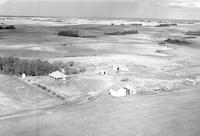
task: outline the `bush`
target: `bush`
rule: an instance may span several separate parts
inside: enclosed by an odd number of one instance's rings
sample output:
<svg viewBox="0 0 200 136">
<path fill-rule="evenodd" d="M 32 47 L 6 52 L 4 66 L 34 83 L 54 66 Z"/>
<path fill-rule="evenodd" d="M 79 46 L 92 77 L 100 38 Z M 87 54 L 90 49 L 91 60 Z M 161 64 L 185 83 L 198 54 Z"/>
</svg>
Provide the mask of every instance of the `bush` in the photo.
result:
<svg viewBox="0 0 200 136">
<path fill-rule="evenodd" d="M 47 90 L 49 93 L 51 90 L 44 86 L 36 83 L 33 84 L 35 85 L 43 90 Z"/>
<path fill-rule="evenodd" d="M 64 63 L 60 61 L 54 61 L 53 64 L 55 68 L 61 70 L 61 72 L 62 72 L 69 75 L 72 74 L 77 74 L 81 72 L 85 72 L 86 70 L 84 66 L 80 66 L 82 65 L 78 63 L 76 63 L 73 61 L 69 61 L 65 63 Z"/>
<path fill-rule="evenodd" d="M 16 29 L 14 25 L 2 25 L 1 27 L 0 25 L 0 29 Z"/>
<path fill-rule="evenodd" d="M 66 67 L 72 66 L 76 63 L 74 61 L 69 61 L 63 65 Z"/>
<path fill-rule="evenodd" d="M 54 61 L 53 64 L 57 69 L 59 69 L 63 68 L 63 63 L 60 61 Z"/>
<path fill-rule="evenodd" d="M 80 69 L 76 67 L 71 67 L 70 70 L 70 74 L 76 74 L 80 73 Z"/>
<path fill-rule="evenodd" d="M 82 66 L 81 68 L 80 66 L 80 72 L 85 72 L 86 70 L 86 68 Z"/>
<path fill-rule="evenodd" d="M 200 31 L 189 31 L 185 34 L 188 35 L 200 36 Z"/>
<path fill-rule="evenodd" d="M 59 31 L 58 34 L 59 36 L 63 36 L 76 37 L 80 37 L 79 32 L 78 31 L 74 31 L 69 30 L 65 31 Z"/>
<path fill-rule="evenodd" d="M 177 26 L 177 24 L 173 23 L 171 24 L 162 24 L 155 26 L 158 27 L 168 27 L 173 26 Z"/>
<path fill-rule="evenodd" d="M 184 40 L 174 39 L 170 39 L 170 38 L 164 41 L 164 42 L 172 44 L 182 45 L 186 45 L 191 43 L 189 42 Z"/>
<path fill-rule="evenodd" d="M 106 33 L 104 34 L 111 35 L 121 35 L 132 34 L 136 34 L 140 33 L 136 30 L 127 30 L 129 31 L 116 32 Z"/>
<path fill-rule="evenodd" d="M 65 63 L 64 63 L 60 61 L 55 61 L 54 60 L 53 65 L 59 69 L 72 66 L 76 63 L 73 61 L 69 61 Z"/>
<path fill-rule="evenodd" d="M 85 72 L 87 70 L 83 67 L 71 66 L 67 67 L 65 67 L 65 74 L 69 75 L 72 74 L 77 74 L 81 72 Z"/>
<path fill-rule="evenodd" d="M 10 25 L 5 28 L 6 29 L 16 29 L 15 26 L 11 25 Z"/>
<path fill-rule="evenodd" d="M 142 24 L 132 23 L 134 24 L 130 24 L 133 26 L 142 26 Z"/>
</svg>

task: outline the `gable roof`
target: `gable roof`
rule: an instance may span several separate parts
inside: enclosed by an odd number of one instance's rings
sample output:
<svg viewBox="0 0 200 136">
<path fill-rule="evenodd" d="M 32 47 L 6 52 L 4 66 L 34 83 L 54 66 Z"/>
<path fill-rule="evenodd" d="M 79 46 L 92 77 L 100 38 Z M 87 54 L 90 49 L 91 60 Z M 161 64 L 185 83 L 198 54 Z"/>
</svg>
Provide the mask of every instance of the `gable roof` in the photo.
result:
<svg viewBox="0 0 200 136">
<path fill-rule="evenodd" d="M 130 90 L 134 89 L 131 87 L 133 86 L 127 85 L 126 85 L 122 87 L 125 89 Z"/>
<path fill-rule="evenodd" d="M 50 73 L 49 76 L 56 79 L 64 78 L 68 77 L 68 76 L 59 71 L 57 71 Z"/>
</svg>

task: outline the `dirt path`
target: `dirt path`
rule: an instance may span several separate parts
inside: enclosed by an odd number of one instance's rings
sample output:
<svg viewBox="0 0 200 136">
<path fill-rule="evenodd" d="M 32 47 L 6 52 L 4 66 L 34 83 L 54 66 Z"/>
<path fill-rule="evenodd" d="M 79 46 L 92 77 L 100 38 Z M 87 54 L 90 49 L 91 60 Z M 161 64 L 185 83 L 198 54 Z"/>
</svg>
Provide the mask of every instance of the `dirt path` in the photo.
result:
<svg viewBox="0 0 200 136">
<path fill-rule="evenodd" d="M 33 114 L 20 117 L 11 118 L 0 121 L 0 134 L 6 136 L 54 136 L 64 136 L 68 135 L 73 136 L 94 136 L 107 135 L 109 136 L 114 135 L 125 136 L 129 135 L 134 136 L 134 135 L 141 136 L 151 136 L 155 135 L 160 136 L 199 136 L 200 132 L 200 94 L 199 89 L 194 89 L 193 91 L 189 90 L 189 91 L 169 93 L 163 93 L 156 95 L 142 95 L 132 96 L 116 99 L 105 96 L 87 104 L 76 106 L 72 106 L 64 105 L 52 110 L 47 111 L 33 115 Z"/>
</svg>

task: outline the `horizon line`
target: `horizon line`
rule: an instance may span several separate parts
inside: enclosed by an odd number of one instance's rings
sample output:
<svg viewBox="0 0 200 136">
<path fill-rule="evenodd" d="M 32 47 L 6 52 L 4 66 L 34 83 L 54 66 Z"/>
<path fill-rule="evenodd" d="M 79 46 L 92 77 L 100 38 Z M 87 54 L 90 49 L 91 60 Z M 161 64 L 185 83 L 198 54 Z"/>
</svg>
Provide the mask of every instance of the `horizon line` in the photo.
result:
<svg viewBox="0 0 200 136">
<path fill-rule="evenodd" d="M 1 15 L 0 13 L 0 17 L 45 17 L 60 18 L 85 18 L 83 19 L 87 18 L 91 18 L 102 19 L 112 19 L 110 18 L 117 19 L 143 19 L 158 20 L 166 20 L 181 21 L 200 21 L 200 19 L 181 19 L 165 18 L 160 18 L 146 17 L 142 18 L 144 17 L 83 17 L 67 16 L 51 16 L 45 15 L 47 16 L 39 15 L 41 16 L 35 15 L 5 15 L 7 14 Z"/>
</svg>

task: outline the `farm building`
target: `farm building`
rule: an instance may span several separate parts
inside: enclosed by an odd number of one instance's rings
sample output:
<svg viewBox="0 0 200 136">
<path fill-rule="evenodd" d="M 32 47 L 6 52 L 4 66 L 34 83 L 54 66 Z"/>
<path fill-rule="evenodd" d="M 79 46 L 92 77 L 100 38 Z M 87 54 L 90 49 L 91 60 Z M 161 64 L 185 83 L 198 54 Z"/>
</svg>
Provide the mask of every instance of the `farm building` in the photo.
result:
<svg viewBox="0 0 200 136">
<path fill-rule="evenodd" d="M 137 94 L 137 90 L 131 86 L 130 85 L 126 85 L 121 88 L 124 88 L 126 91 L 127 96 L 128 95 L 133 94 Z"/>
<path fill-rule="evenodd" d="M 115 97 L 119 97 L 126 96 L 126 90 L 124 88 L 120 88 L 122 89 L 116 90 L 110 89 L 109 92 L 109 94 Z"/>
<path fill-rule="evenodd" d="M 117 72 L 120 71 L 129 71 L 129 70 L 126 66 L 122 65 L 118 65 L 114 64 L 113 67 L 113 71 Z"/>
<path fill-rule="evenodd" d="M 127 86 L 123 86 L 123 87 L 116 91 L 111 89 L 109 90 L 109 94 L 115 97 L 120 97 L 133 94 L 137 94 L 137 90 L 133 88 L 129 85 L 125 85 Z"/>
<path fill-rule="evenodd" d="M 60 79 L 67 80 L 65 79 L 69 76 L 67 75 L 66 75 L 59 71 L 56 71 L 51 73 L 50 72 L 49 77 L 50 77 L 56 80 L 56 79 Z"/>
<path fill-rule="evenodd" d="M 119 66 L 114 64 L 113 66 L 113 70 L 117 72 L 118 70 L 119 72 L 120 68 Z"/>
<path fill-rule="evenodd" d="M 101 70 L 100 73 L 100 75 L 106 75 L 107 73 L 107 71 L 105 70 Z"/>
<path fill-rule="evenodd" d="M 26 74 L 22 74 L 22 79 L 25 79 L 26 78 Z"/>
</svg>

